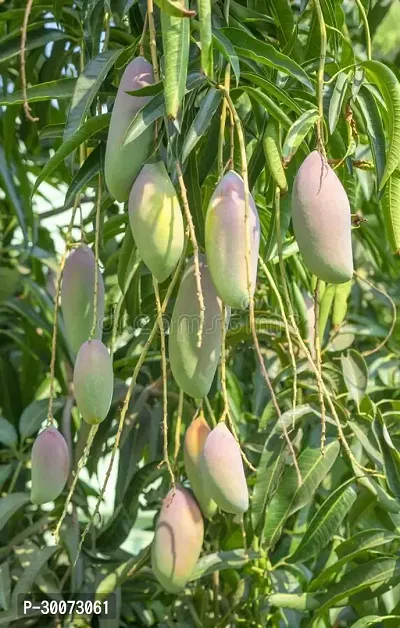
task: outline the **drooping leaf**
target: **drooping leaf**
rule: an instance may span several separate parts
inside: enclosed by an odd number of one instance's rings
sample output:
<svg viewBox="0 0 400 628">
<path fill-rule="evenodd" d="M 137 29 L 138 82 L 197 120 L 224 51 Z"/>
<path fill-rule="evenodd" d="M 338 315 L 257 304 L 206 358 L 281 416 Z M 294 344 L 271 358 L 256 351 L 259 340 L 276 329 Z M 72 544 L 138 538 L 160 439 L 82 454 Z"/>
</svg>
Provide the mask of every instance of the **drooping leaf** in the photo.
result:
<svg viewBox="0 0 400 628">
<path fill-rule="evenodd" d="M 373 423 L 373 429 L 377 439 L 382 454 L 386 477 L 388 485 L 392 493 L 400 500 L 400 454 L 394 445 L 382 415 L 378 408 L 376 416 Z"/>
<path fill-rule="evenodd" d="M 106 50 L 95 57 L 89 60 L 76 82 L 64 131 L 64 141 L 66 142 L 79 128 L 84 121 L 91 105 L 103 81 L 124 49 L 117 49 L 115 50 Z"/>
<path fill-rule="evenodd" d="M 355 500 L 357 495 L 351 480 L 341 486 L 329 496 L 321 506 L 311 521 L 298 546 L 294 552 L 287 560 L 291 562 L 301 562 L 309 559 L 316 555 L 330 542 Z"/>
<path fill-rule="evenodd" d="M 182 161 L 184 164 L 190 153 L 195 147 L 198 142 L 202 137 L 211 123 L 213 117 L 219 105 L 222 96 L 221 91 L 211 88 L 202 101 L 198 113 L 185 137 L 182 149 Z"/>
<path fill-rule="evenodd" d="M 304 140 L 319 118 L 318 110 L 312 109 L 311 110 L 304 112 L 290 127 L 284 141 L 282 152 L 284 160 L 288 162 L 292 159 Z"/>
<path fill-rule="evenodd" d="M 356 403 L 358 407 L 366 393 L 368 382 L 368 368 L 364 359 L 355 349 L 349 349 L 346 355 L 342 355 L 341 358 L 342 369 L 346 386 L 352 398 Z"/>
<path fill-rule="evenodd" d="M 384 99 L 388 113 L 389 125 L 389 145 L 386 162 L 385 169 L 381 179 L 379 188 L 382 189 L 391 175 L 400 163 L 400 84 L 395 74 L 386 65 L 379 61 L 367 61 L 363 63 L 368 77 L 378 87 Z"/>
</svg>

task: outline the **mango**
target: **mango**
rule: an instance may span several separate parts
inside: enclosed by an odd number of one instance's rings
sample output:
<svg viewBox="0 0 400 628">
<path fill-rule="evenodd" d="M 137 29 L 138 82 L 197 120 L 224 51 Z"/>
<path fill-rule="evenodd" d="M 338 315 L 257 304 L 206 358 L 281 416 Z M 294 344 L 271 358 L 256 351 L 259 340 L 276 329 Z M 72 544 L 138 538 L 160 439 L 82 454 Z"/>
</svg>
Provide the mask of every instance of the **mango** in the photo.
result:
<svg viewBox="0 0 400 628">
<path fill-rule="evenodd" d="M 209 434 L 204 445 L 201 463 L 204 480 L 208 493 L 220 508 L 228 513 L 239 514 L 246 512 L 249 506 L 249 495 L 239 445 L 224 422 L 220 422 Z"/>
<path fill-rule="evenodd" d="M 129 217 L 132 233 L 139 252 L 144 262 L 160 284 L 168 278 L 176 266 L 182 254 L 184 243 L 184 227 L 182 214 L 178 198 L 163 162 L 145 164 L 132 187 L 129 198 Z"/>
<path fill-rule="evenodd" d="M 206 439 L 211 431 L 203 415 L 199 415 L 191 424 L 186 432 L 184 442 L 184 462 L 186 473 L 191 485 L 192 490 L 204 516 L 209 519 L 215 514 L 217 507 L 216 503 L 209 497 L 203 475 L 201 469 L 201 459 L 204 446 Z"/>
<path fill-rule="evenodd" d="M 169 357 L 171 370 L 174 378 L 179 387 L 187 394 L 195 398 L 201 398 L 207 395 L 211 387 L 218 364 L 221 349 L 222 327 L 222 303 L 217 294 L 204 255 L 199 255 L 199 262 L 201 277 L 201 284 L 205 308 L 204 324 L 200 347 L 198 347 L 198 337 L 200 317 L 200 308 L 197 293 L 194 262 L 193 258 L 189 261 L 182 278 L 179 288 L 171 319 L 169 342 Z M 229 318 L 230 311 L 226 311 Z"/>
<path fill-rule="evenodd" d="M 351 238 L 351 217 L 349 200 L 343 186 L 335 173 L 324 158 L 317 151 L 313 151 L 303 162 L 295 178 L 292 196 L 292 217 L 294 233 L 305 264 L 311 272 L 327 283 L 339 284 L 350 280 L 353 274 L 353 260 Z"/>
<path fill-rule="evenodd" d="M 83 418 L 88 424 L 93 425 L 100 423 L 105 419 L 109 411 L 112 399 L 114 379 L 112 361 L 105 345 L 99 340 L 94 339 L 84 343 L 81 347 L 76 358 L 74 369 L 73 379 L 75 396 L 78 408 Z"/>
<path fill-rule="evenodd" d="M 78 352 L 80 347 L 89 337 L 93 323 L 93 301 L 95 277 L 95 258 L 91 249 L 85 245 L 73 250 L 66 260 L 63 276 L 61 295 L 61 303 L 67 338 L 74 353 Z M 97 326 L 95 332 L 95 337 L 101 340 L 104 314 L 104 283 L 99 269 L 97 269 L 98 275 L 97 304 Z"/>
<path fill-rule="evenodd" d="M 211 198 L 207 211 L 205 225 L 205 246 L 210 272 L 218 294 L 225 303 L 233 308 L 244 309 L 249 305 L 249 294 L 247 277 L 244 186 L 242 178 L 235 171 L 229 171 L 221 180 L 217 186 Z M 260 223 L 254 200 L 250 194 L 249 207 L 248 226 L 250 238 L 250 254 L 249 264 L 251 287 L 250 294 L 254 294 L 256 282 L 260 236 Z"/>
<path fill-rule="evenodd" d="M 201 512 L 191 492 L 177 484 L 175 495 L 170 491 L 164 501 L 156 527 L 151 550 L 151 560 L 153 572 L 160 584 L 170 593 L 178 593 L 185 587 L 193 572 L 200 555 L 204 534 L 204 525 Z"/>
<path fill-rule="evenodd" d="M 152 96 L 131 96 L 125 92 L 141 89 L 154 83 L 153 68 L 143 57 L 138 57 L 129 63 L 124 72 L 120 83 L 112 112 L 106 147 L 105 164 L 105 178 L 107 187 L 111 195 L 118 201 L 123 202 L 127 200 L 133 183 L 149 154 L 153 138 L 153 125 L 151 125 L 138 137 L 123 147 L 123 143 L 127 129 L 136 115 L 150 100 Z"/>
<path fill-rule="evenodd" d="M 32 447 L 31 468 L 31 477 L 32 481 L 31 494 L 31 502 L 38 505 L 55 500 L 60 495 L 64 488 L 68 477 L 70 465 L 69 451 L 65 440 L 61 433 L 54 427 L 48 427 L 38 435 Z"/>
</svg>

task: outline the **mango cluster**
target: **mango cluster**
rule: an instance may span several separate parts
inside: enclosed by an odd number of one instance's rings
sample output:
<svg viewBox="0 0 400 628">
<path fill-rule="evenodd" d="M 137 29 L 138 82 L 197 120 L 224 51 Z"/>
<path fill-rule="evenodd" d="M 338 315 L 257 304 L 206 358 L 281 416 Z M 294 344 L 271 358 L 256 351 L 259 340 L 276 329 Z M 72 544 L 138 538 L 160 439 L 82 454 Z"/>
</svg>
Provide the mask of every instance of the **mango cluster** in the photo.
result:
<svg viewBox="0 0 400 628">
<path fill-rule="evenodd" d="M 165 499 L 157 522 L 152 547 L 152 568 L 154 574 L 164 589 L 172 593 L 179 593 L 186 585 L 192 577 L 201 552 L 204 530 L 203 517 L 211 519 L 219 508 L 228 513 L 242 515 L 249 508 L 249 495 L 239 445 L 222 420 L 212 431 L 201 414 L 192 423 L 186 431 L 184 445 L 184 460 L 186 473 L 191 485 L 191 490 L 177 485 L 175 493 L 171 490 Z"/>
<path fill-rule="evenodd" d="M 91 249 L 84 244 L 72 250 L 66 261 L 62 279 L 61 304 L 67 342 L 74 358 L 74 369 L 73 378 L 75 399 L 82 418 L 90 425 L 96 425 L 105 419 L 110 408 L 112 398 L 114 381 L 112 363 L 107 349 L 101 340 L 105 303 L 103 279 Z M 32 478 L 31 501 L 36 504 L 42 504 L 57 498 L 65 487 L 70 465 L 68 448 L 62 434 L 52 425 L 38 435 L 32 448 Z M 94 292 L 97 283 L 96 320 L 94 320 Z M 94 278 L 97 272 L 97 282 Z"/>
</svg>

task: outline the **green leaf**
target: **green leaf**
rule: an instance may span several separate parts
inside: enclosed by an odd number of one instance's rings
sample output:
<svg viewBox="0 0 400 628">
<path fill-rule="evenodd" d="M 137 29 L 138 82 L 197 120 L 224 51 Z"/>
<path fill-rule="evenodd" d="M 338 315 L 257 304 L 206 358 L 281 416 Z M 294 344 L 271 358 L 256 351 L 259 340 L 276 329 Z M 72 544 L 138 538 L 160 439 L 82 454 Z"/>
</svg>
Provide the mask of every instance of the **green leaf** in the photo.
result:
<svg viewBox="0 0 400 628">
<path fill-rule="evenodd" d="M 21 202 L 21 199 L 14 182 L 13 174 L 11 170 L 11 166 L 8 165 L 3 148 L 0 145 L 0 181 L 3 185 L 2 186 L 13 208 L 24 236 L 25 242 L 27 239 L 27 232 L 25 212 L 24 208 Z"/>
<path fill-rule="evenodd" d="M 25 50 L 28 51 L 44 46 L 49 43 L 61 40 L 70 39 L 70 37 L 67 33 L 60 30 L 48 28 L 42 28 L 29 32 L 28 35 Z M 19 36 L 0 44 L 0 64 L 20 54 L 21 40 L 20 34 L 17 35 Z"/>
<path fill-rule="evenodd" d="M 266 516 L 264 531 L 265 543 L 270 547 L 274 546 L 281 534 L 284 523 L 288 517 L 311 501 L 317 488 L 332 467 L 338 455 L 340 448 L 338 441 L 334 441 L 327 446 L 323 457 L 319 448 L 306 448 L 297 459 L 302 478 L 302 484 L 298 487 L 297 475 L 294 468 L 290 468 L 284 476 L 269 506 Z"/>
<path fill-rule="evenodd" d="M 354 349 L 349 349 L 346 355 L 341 355 L 341 362 L 344 379 L 348 391 L 352 398 L 356 403 L 358 408 L 366 393 L 368 382 L 368 368 L 362 355 Z"/>
<path fill-rule="evenodd" d="M 395 255 L 400 255 L 400 171 L 396 170 L 389 178 L 386 184 L 381 204 L 386 234 L 392 250 Z"/>
<path fill-rule="evenodd" d="M 85 119 L 92 103 L 103 81 L 123 50 L 122 48 L 114 50 L 107 50 L 101 53 L 97 56 L 89 60 L 76 82 L 64 132 L 64 142 L 66 142 L 79 128 Z"/>
<path fill-rule="evenodd" d="M 185 138 L 182 149 L 182 155 L 181 159 L 183 163 L 185 162 L 191 152 L 195 147 L 211 123 L 213 117 L 220 103 L 222 95 L 220 90 L 211 87 L 210 89 L 202 101 L 198 112 Z"/>
<path fill-rule="evenodd" d="M 185 95 L 190 43 L 190 21 L 179 17 L 174 17 L 163 11 L 161 13 L 161 24 L 164 58 L 164 90 L 166 113 L 168 118 L 172 120 L 176 119 L 180 110 Z M 187 8 L 188 3 L 187 0 L 183 0 Z"/>
<path fill-rule="evenodd" d="M 337 77 L 334 88 L 329 107 L 329 130 L 331 134 L 333 133 L 336 128 L 337 123 L 341 112 L 349 81 L 350 77 L 348 73 L 340 72 Z"/>
<path fill-rule="evenodd" d="M 21 507 L 29 502 L 29 495 L 25 493 L 19 493 L 13 493 L 1 498 L 0 501 L 0 532 L 9 521 L 9 520 Z"/>
<path fill-rule="evenodd" d="M 294 61 L 289 57 L 277 51 L 273 46 L 250 35 L 243 30 L 236 28 L 227 27 L 220 30 L 232 43 L 240 55 L 267 66 L 275 69 L 296 79 L 313 93 L 313 86 L 306 72 Z"/>
<path fill-rule="evenodd" d="M 353 480 L 350 480 L 337 489 L 326 499 L 312 519 L 298 546 L 292 555 L 287 558 L 287 561 L 292 563 L 305 561 L 316 555 L 329 543 L 341 524 L 353 503 L 355 502 L 357 495 L 352 484 Z"/>
<path fill-rule="evenodd" d="M 53 99 L 61 100 L 62 99 L 70 99 L 74 92 L 74 88 L 76 83 L 76 79 L 69 78 L 65 79 L 60 79 L 36 85 L 28 88 L 27 91 L 27 96 L 29 103 L 45 101 Z M 22 91 L 20 89 L 19 91 L 13 92 L 2 98 L 0 96 L 0 105 L 6 106 L 23 104 L 24 100 Z"/>
<path fill-rule="evenodd" d="M 213 43 L 217 49 L 226 59 L 230 64 L 234 73 L 236 81 L 236 85 L 239 85 L 240 75 L 240 63 L 237 55 L 235 50 L 230 41 L 220 30 L 215 30 L 217 31 L 213 31 Z M 191 23 L 195 22 L 193 19 Z"/>
<path fill-rule="evenodd" d="M 380 557 L 362 564 L 344 574 L 339 582 L 331 584 L 327 593 L 320 599 L 321 605 L 317 612 L 318 616 L 337 605 L 342 600 L 346 599 L 366 589 L 375 589 L 381 584 L 393 578 L 398 579 L 400 575 L 400 562 L 393 558 L 388 558 Z"/>
<path fill-rule="evenodd" d="M 34 401 L 26 407 L 20 418 L 19 425 L 19 430 L 22 441 L 36 433 L 40 428 L 42 424 L 47 418 L 48 404 L 48 398 Z M 64 398 L 58 398 L 53 400 L 53 409 L 54 413 L 63 407 L 64 403 Z"/>
<path fill-rule="evenodd" d="M 386 616 L 380 615 L 381 616 L 375 615 L 370 615 L 362 618 L 356 621 L 352 626 L 352 628 L 367 628 L 374 625 L 378 624 L 382 625 L 382 621 L 392 619 L 396 620 L 400 620 L 400 615 L 384 615 Z"/>
<path fill-rule="evenodd" d="M 397 449 L 394 445 L 381 413 L 378 408 L 373 424 L 373 429 L 379 445 L 382 454 L 386 477 L 388 485 L 392 493 L 400 500 L 400 455 Z"/>
<path fill-rule="evenodd" d="M 131 143 L 138 137 L 157 119 L 165 115 L 165 107 L 164 94 L 163 92 L 153 97 L 151 101 L 144 106 L 133 119 L 126 131 L 123 144 L 124 145 Z"/>
<path fill-rule="evenodd" d="M 378 87 L 384 99 L 388 114 L 389 124 L 389 146 L 385 169 L 381 179 L 379 189 L 382 189 L 392 173 L 400 165 L 400 84 L 395 74 L 384 64 L 378 61 L 367 61 L 362 64 L 365 67 L 368 78 Z"/>
<path fill-rule="evenodd" d="M 368 552 L 399 539 L 399 535 L 382 529 L 372 529 L 368 530 L 364 530 L 354 535 L 336 547 L 334 551 L 338 558 L 312 580 L 309 587 L 309 591 L 317 591 L 326 588 L 326 583 L 332 580 L 343 567 L 356 559 L 369 557 Z"/>
<path fill-rule="evenodd" d="M 361 85 L 358 95 L 357 100 L 364 122 L 368 136 L 374 162 L 378 189 L 380 189 L 382 178 L 385 170 L 386 158 L 386 146 L 385 133 L 382 120 L 376 100 L 370 90 Z"/>
<path fill-rule="evenodd" d="M 11 598 L 11 606 L 15 608 L 22 598 L 26 598 L 28 594 L 35 582 L 37 576 L 48 561 L 58 548 L 55 545 L 50 547 L 45 547 L 32 552 L 33 551 L 26 552 L 23 558 L 24 569 L 15 586 Z"/>
<path fill-rule="evenodd" d="M 302 109 L 284 90 L 280 88 L 271 81 L 264 77 L 250 72 L 242 72 L 242 78 L 248 81 L 253 85 L 256 85 L 262 88 L 263 92 L 286 105 L 292 111 L 298 114 L 302 114 Z"/>
<path fill-rule="evenodd" d="M 88 139 L 100 130 L 108 127 L 111 115 L 112 114 L 107 113 L 89 119 L 79 128 L 75 132 L 67 141 L 63 143 L 57 151 L 46 164 L 37 178 L 33 188 L 32 195 L 35 193 L 41 182 L 45 180 L 64 160 L 67 156 Z"/>
<path fill-rule="evenodd" d="M 92 151 L 73 178 L 68 188 L 64 202 L 65 207 L 68 207 L 73 201 L 74 197 L 86 187 L 90 182 L 101 170 L 102 159 L 104 158 L 105 149 L 104 144 L 101 143 Z"/>
<path fill-rule="evenodd" d="M 195 16 L 196 12 L 185 7 L 183 3 L 178 0 L 155 0 L 155 3 L 161 10 L 163 12 L 170 16 L 181 18 L 189 18 Z"/>
<path fill-rule="evenodd" d="M 277 103 L 268 96 L 259 90 L 255 88 L 248 86 L 240 86 L 239 88 L 235 88 L 231 90 L 232 95 L 236 92 L 244 92 L 248 94 L 252 98 L 262 105 L 268 112 L 271 115 L 279 122 L 281 123 L 284 128 L 290 128 L 292 122 L 291 120 Z"/>
<path fill-rule="evenodd" d="M 9 566 L 8 562 L 5 562 L 0 565 L 0 607 L 5 611 L 9 610 L 9 605 L 11 590 L 11 578 Z"/>
<path fill-rule="evenodd" d="M 18 436 L 16 431 L 13 425 L 3 417 L 0 417 L 0 442 L 10 449 L 15 449 L 18 443 Z"/>
<path fill-rule="evenodd" d="M 312 109 L 305 112 L 293 123 L 289 129 L 284 142 L 282 152 L 284 160 L 288 162 L 291 160 L 304 140 L 319 118 L 318 110 Z"/>
<path fill-rule="evenodd" d="M 200 26 L 201 63 L 202 72 L 212 80 L 214 72 L 213 53 L 212 21 L 212 4 L 211 0 L 198 0 L 198 6 Z"/>
<path fill-rule="evenodd" d="M 257 560 L 263 555 L 259 552 L 251 551 L 252 550 L 246 552 L 244 549 L 236 549 L 238 550 L 224 551 L 206 555 L 200 558 L 190 578 L 190 581 L 194 581 L 213 572 L 228 569 L 239 569 L 245 566 L 249 562 L 253 560 Z"/>
</svg>

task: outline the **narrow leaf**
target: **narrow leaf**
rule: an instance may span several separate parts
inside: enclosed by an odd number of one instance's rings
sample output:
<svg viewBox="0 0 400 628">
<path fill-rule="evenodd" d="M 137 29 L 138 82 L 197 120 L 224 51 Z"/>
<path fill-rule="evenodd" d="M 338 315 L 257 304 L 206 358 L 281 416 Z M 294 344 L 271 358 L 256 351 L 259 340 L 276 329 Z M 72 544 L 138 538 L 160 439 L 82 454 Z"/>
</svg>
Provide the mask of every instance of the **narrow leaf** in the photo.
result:
<svg viewBox="0 0 400 628">
<path fill-rule="evenodd" d="M 393 443 L 381 413 L 378 408 L 373 424 L 373 429 L 379 445 L 382 454 L 386 477 L 388 485 L 392 493 L 400 500 L 400 455 Z"/>
<path fill-rule="evenodd" d="M 62 99 L 70 99 L 74 92 L 74 88 L 76 83 L 76 79 L 68 78 L 38 84 L 27 89 L 27 96 L 29 103 L 36 102 L 45 101 L 53 99 L 61 100 Z M 24 101 L 22 91 L 17 91 L 7 95 L 6 97 L 0 98 L 0 105 L 6 106 L 13 105 L 21 105 Z"/>
<path fill-rule="evenodd" d="M 286 561 L 293 563 L 301 562 L 309 559 L 316 555 L 330 542 L 352 505 L 356 499 L 357 495 L 352 484 L 348 482 L 334 491 L 325 501 L 319 509 L 311 521 L 309 526 L 303 536 L 299 545 L 295 551 Z"/>
<path fill-rule="evenodd" d="M 342 72 L 340 72 L 337 77 L 335 85 L 329 107 L 329 130 L 331 134 L 333 133 L 336 128 L 337 123 L 341 112 L 347 88 L 349 81 L 349 74 Z"/>
<path fill-rule="evenodd" d="M 221 100 L 221 91 L 211 87 L 207 94 L 202 101 L 198 112 L 186 136 L 182 149 L 182 162 L 184 163 L 193 149 L 204 134 L 211 122 Z"/>
<path fill-rule="evenodd" d="M 362 355 L 354 349 L 349 349 L 346 355 L 342 355 L 341 358 L 342 369 L 346 386 L 352 398 L 357 404 L 359 406 L 366 393 L 368 382 L 368 368 Z"/>
<path fill-rule="evenodd" d="M 289 162 L 293 157 L 309 132 L 318 120 L 319 114 L 317 110 L 313 109 L 305 112 L 293 123 L 289 129 L 284 142 L 282 151 L 285 162 Z"/>
</svg>

